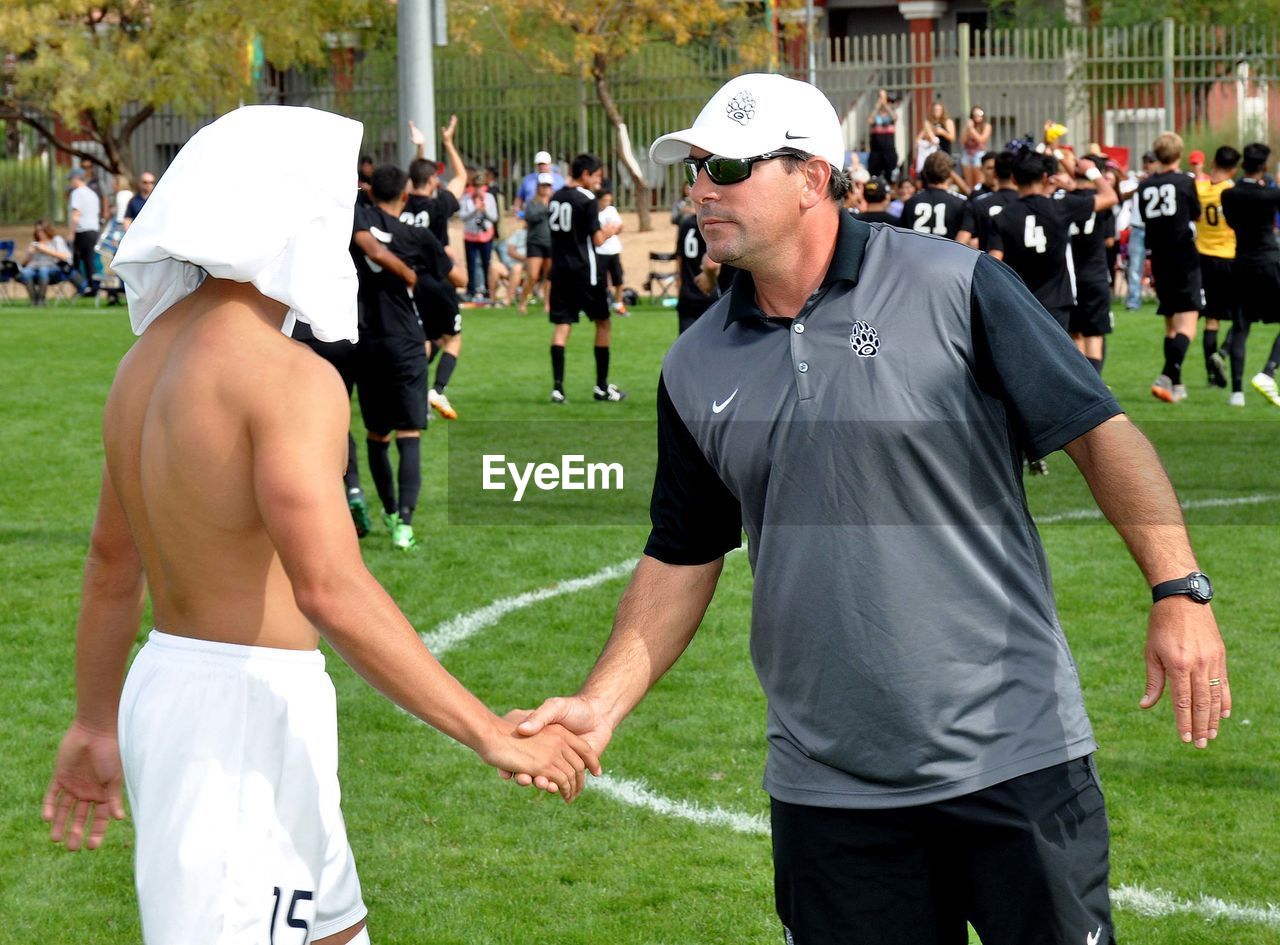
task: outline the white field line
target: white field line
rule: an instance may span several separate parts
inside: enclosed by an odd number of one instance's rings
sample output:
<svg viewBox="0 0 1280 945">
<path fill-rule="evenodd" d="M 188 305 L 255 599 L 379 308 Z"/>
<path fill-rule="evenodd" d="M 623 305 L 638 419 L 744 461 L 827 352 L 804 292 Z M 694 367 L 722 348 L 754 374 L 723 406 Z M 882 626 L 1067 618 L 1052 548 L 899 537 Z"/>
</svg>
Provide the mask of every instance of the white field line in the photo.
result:
<svg viewBox="0 0 1280 945">
<path fill-rule="evenodd" d="M 494 624 L 508 614 L 540 602 L 594 587 L 631 572 L 638 560 L 632 559 L 610 566 L 585 577 L 563 581 L 549 587 L 497 600 L 475 611 L 455 616 L 430 632 L 420 635 L 426 646 L 437 656 Z M 702 826 L 723 827 L 747 835 L 770 836 L 770 826 L 765 816 L 669 799 L 649 789 L 645 782 L 606 775 L 590 781 L 590 787 L 627 806 L 641 808 L 660 815 L 685 820 Z M 1262 907 L 1239 904 L 1204 895 L 1195 900 L 1182 900 L 1160 889 L 1149 890 L 1139 886 L 1124 885 L 1112 890 L 1113 903 L 1118 907 L 1150 918 L 1178 914 L 1196 915 L 1209 921 L 1226 920 L 1258 924 L 1280 928 L 1280 907 L 1269 903 Z M 1280 495 L 1256 495 L 1229 499 L 1195 500 L 1183 503 L 1183 509 L 1258 504 L 1280 500 Z M 1072 511 L 1039 519 L 1040 524 L 1102 517 L 1097 508 Z"/>
<path fill-rule="evenodd" d="M 1236 904 L 1203 894 L 1195 900 L 1180 899 L 1160 889 L 1148 890 L 1141 887 L 1122 885 L 1112 891 L 1112 902 L 1121 908 L 1148 917 L 1162 917 L 1175 914 L 1188 914 L 1202 917 L 1211 920 L 1226 920 L 1260 924 L 1280 929 L 1280 907 L 1272 903 L 1261 907 Z"/>
<path fill-rule="evenodd" d="M 1187 510 L 1255 505 L 1280 501 L 1280 494 L 1257 494 L 1245 496 L 1184 501 L 1180 503 L 1183 510 Z M 1036 523 L 1042 525 L 1078 521 L 1100 520 L 1104 517 L 1098 507 L 1089 507 L 1050 515 L 1035 517 Z"/>
</svg>

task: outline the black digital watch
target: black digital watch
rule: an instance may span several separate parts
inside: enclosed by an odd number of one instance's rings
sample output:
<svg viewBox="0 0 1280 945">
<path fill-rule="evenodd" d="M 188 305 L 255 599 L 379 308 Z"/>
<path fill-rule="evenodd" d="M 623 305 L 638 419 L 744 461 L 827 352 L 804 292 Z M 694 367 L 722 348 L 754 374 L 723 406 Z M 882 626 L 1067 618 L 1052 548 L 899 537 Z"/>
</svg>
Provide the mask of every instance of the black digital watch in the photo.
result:
<svg viewBox="0 0 1280 945">
<path fill-rule="evenodd" d="M 1185 577 L 1160 583 L 1152 587 L 1152 595 L 1153 603 L 1173 595 L 1184 595 L 1201 604 L 1208 604 L 1213 599 L 1213 588 L 1209 577 L 1202 572 L 1194 571 Z"/>
</svg>

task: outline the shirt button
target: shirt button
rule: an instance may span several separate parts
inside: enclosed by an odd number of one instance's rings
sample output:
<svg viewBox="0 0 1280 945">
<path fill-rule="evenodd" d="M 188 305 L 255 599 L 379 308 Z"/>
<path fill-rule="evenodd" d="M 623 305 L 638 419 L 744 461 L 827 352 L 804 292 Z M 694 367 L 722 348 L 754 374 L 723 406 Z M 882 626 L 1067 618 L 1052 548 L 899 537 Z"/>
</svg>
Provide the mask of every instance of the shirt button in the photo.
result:
<svg viewBox="0 0 1280 945">
<path fill-rule="evenodd" d="M 800 361 L 797 367 L 799 372 L 803 374 L 808 372 L 809 366 L 806 361 Z"/>
<path fill-rule="evenodd" d="M 794 331 L 798 334 L 802 334 L 805 330 L 805 326 L 801 323 L 797 322 L 794 326 Z"/>
</svg>

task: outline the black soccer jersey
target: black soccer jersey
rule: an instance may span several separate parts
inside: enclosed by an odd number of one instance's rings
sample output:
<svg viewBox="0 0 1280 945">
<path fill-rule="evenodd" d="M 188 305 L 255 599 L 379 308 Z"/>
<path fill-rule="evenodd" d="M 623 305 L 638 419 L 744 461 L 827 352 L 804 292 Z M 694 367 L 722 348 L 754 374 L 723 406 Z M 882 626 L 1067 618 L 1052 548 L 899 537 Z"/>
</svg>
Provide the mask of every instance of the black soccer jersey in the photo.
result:
<svg viewBox="0 0 1280 945">
<path fill-rule="evenodd" d="M 978 239 L 978 248 L 983 251 L 989 250 L 992 221 L 998 215 L 1010 204 L 1018 199 L 1017 190 L 1006 188 L 993 191 L 989 190 L 967 201 L 962 219 L 961 229 L 973 234 Z"/>
<path fill-rule="evenodd" d="M 884 223 L 896 226 L 901 226 L 901 217 L 885 211 L 865 211 L 855 215 L 855 219 L 868 223 Z"/>
<path fill-rule="evenodd" d="M 596 198 L 590 191 L 584 188 L 565 186 L 553 195 L 550 204 L 550 217 L 552 264 L 551 279 L 557 280 L 568 277 L 595 287 L 598 283 L 599 272 L 593 234 L 601 229 Z"/>
<path fill-rule="evenodd" d="M 401 222 L 411 226 L 428 229 L 443 247 L 448 245 L 448 219 L 460 209 L 459 202 L 452 192 L 441 188 L 434 196 L 410 195 L 400 216 Z"/>
<path fill-rule="evenodd" d="M 1020 197 L 992 219 L 990 249 L 1002 251 L 1004 261 L 1017 272 L 1033 295 L 1052 313 L 1060 313 L 1070 308 L 1075 302 L 1068 265 L 1069 229 L 1072 223 L 1083 223 L 1094 216 L 1094 194 L 1059 192 L 1052 198 L 1039 195 Z"/>
<path fill-rule="evenodd" d="M 917 232 L 942 236 L 953 239 L 959 231 L 966 201 L 964 197 L 936 187 L 926 187 L 915 195 L 904 205 L 899 225 Z"/>
<path fill-rule="evenodd" d="M 1275 219 L 1280 207 L 1280 189 L 1265 186 L 1264 182 L 1254 178 L 1242 178 L 1237 185 L 1222 193 L 1222 206 L 1227 222 L 1236 234 L 1236 260 L 1249 266 L 1255 266 L 1280 260 L 1280 254 L 1275 235 Z"/>
<path fill-rule="evenodd" d="M 1110 273 L 1107 254 L 1106 241 L 1108 237 L 1108 220 L 1114 220 L 1114 215 L 1109 209 L 1093 213 L 1084 222 L 1072 222 L 1069 227 L 1072 261 L 1077 285 L 1088 283 L 1094 285 L 1110 285 Z M 1091 188 L 1079 188 L 1074 193 L 1078 195 L 1086 195 L 1092 199 L 1097 192 Z"/>
<path fill-rule="evenodd" d="M 711 294 L 705 293 L 697 286 L 695 280 L 702 270 L 702 262 L 707 248 L 694 215 L 687 215 L 682 218 L 678 228 L 676 250 L 679 261 L 680 283 L 679 299 L 683 302 L 704 302 L 713 300 L 718 294 L 718 290 Z"/>
<path fill-rule="evenodd" d="M 397 337 L 425 342 L 423 328 L 407 286 L 399 277 L 368 259 L 352 239 L 351 251 L 359 276 L 360 330 L 362 336 Z M 449 262 L 438 242 L 427 229 L 411 227 L 376 207 L 357 206 L 355 210 L 353 234 L 366 231 L 412 268 L 420 272 L 434 273 L 438 277 L 447 275 Z"/>
<path fill-rule="evenodd" d="M 1198 254 L 1195 244 L 1193 223 L 1200 217 L 1200 206 L 1193 179 L 1186 174 L 1176 171 L 1169 171 L 1147 177 L 1139 186 L 1137 203 L 1140 215 L 1145 225 L 1145 245 L 1154 254 L 1185 262 L 1187 266 L 1198 266 Z"/>
</svg>

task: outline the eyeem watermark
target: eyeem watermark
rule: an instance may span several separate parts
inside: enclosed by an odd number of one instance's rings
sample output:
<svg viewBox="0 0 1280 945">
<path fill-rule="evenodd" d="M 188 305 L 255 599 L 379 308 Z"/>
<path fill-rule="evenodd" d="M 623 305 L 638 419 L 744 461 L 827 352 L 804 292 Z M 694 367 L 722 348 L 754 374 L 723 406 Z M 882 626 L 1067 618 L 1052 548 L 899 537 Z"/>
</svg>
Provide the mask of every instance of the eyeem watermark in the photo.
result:
<svg viewBox="0 0 1280 945">
<path fill-rule="evenodd" d="M 505 491 L 514 486 L 513 502 L 521 502 L 528 487 L 532 484 L 537 490 L 545 492 L 558 490 L 571 491 L 622 490 L 624 486 L 625 468 L 620 462 L 587 462 L 585 454 L 572 454 L 562 455 L 558 464 L 549 462 L 520 464 L 507 461 L 506 454 L 483 454 L 482 459 L 482 489 L 489 491 Z"/>
</svg>

